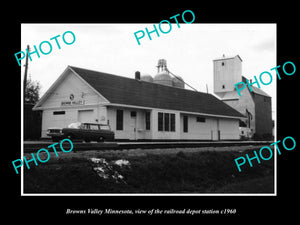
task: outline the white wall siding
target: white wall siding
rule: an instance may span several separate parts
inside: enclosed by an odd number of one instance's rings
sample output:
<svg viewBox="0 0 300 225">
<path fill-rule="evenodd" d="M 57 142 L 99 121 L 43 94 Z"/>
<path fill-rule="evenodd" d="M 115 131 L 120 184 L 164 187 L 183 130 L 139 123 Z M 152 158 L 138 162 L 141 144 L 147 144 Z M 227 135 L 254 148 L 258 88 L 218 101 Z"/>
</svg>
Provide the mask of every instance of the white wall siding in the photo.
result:
<svg viewBox="0 0 300 225">
<path fill-rule="evenodd" d="M 102 124 L 106 124 L 108 123 L 107 108 L 106 106 L 99 105 L 96 110 L 96 115 L 97 119 L 98 120 L 94 121 Z"/>
<path fill-rule="evenodd" d="M 118 139 L 127 139 L 132 140 L 147 139 L 151 139 L 151 131 L 146 131 L 145 114 L 146 110 L 140 109 L 128 108 L 118 107 L 120 108 L 113 107 L 109 107 L 107 108 L 107 112 L 109 123 L 111 128 L 115 133 L 115 138 Z M 117 124 L 116 119 L 117 110 L 123 110 L 123 130 L 117 130 L 116 127 Z M 132 117 L 131 114 L 132 110 L 136 112 L 136 117 Z M 151 124 L 150 124 L 152 127 L 152 119 L 150 120 Z"/>
<path fill-rule="evenodd" d="M 75 101 L 79 100 L 83 100 L 84 101 L 84 105 L 89 105 L 98 104 L 102 102 L 105 102 L 105 99 L 100 97 L 99 95 L 86 84 L 81 81 L 73 72 L 68 70 L 65 75 L 63 80 L 61 82 L 55 89 L 52 93 L 51 92 L 47 98 L 47 100 L 40 106 L 44 108 L 62 107 L 61 103 L 64 101 L 70 101 L 70 95 L 72 94 L 74 95 L 74 99 Z M 63 107 L 67 107 L 69 106 L 65 106 Z"/>
<path fill-rule="evenodd" d="M 182 139 L 191 140 L 218 140 L 218 130 L 220 130 L 220 140 L 232 139 L 236 140 L 239 139 L 239 124 L 238 119 L 232 119 L 218 118 L 199 116 L 205 118 L 205 122 L 196 122 L 197 115 L 188 115 L 188 133 L 183 132 L 183 116 L 180 112 L 160 109 L 152 109 L 150 124 L 151 129 L 148 132 L 145 128 L 145 111 L 147 110 L 109 107 L 107 110 L 108 119 L 111 127 L 115 134 L 116 139 L 127 139 L 131 140 L 148 139 L 161 139 L 178 140 Z M 167 113 L 171 113 L 175 114 L 175 131 L 158 131 L 158 112 Z M 118 109 L 123 110 L 123 130 L 116 130 L 116 110 Z M 131 117 L 130 112 L 133 111 L 137 111 L 136 119 Z"/>
<path fill-rule="evenodd" d="M 205 122 L 197 122 L 197 115 L 188 115 L 188 132 L 183 132 L 183 115 L 187 114 L 181 114 L 180 120 L 180 124 L 181 128 L 180 133 L 181 139 L 210 140 L 218 140 L 218 130 L 220 130 L 220 140 L 231 139 L 235 139 L 235 140 L 239 139 L 239 121 L 236 119 L 230 119 L 218 118 L 208 117 L 198 116 L 204 118 L 205 118 Z"/>
<path fill-rule="evenodd" d="M 71 110 L 44 110 L 42 116 L 42 132 L 41 136 L 43 137 L 47 137 L 46 133 L 48 128 L 52 127 L 63 128 L 67 126 L 71 123 L 77 121 L 77 110 L 73 109 L 69 109 Z M 66 114 L 54 115 L 55 114 L 53 113 L 59 111 L 64 111 L 65 113 Z"/>
<path fill-rule="evenodd" d="M 106 106 L 94 106 L 92 107 L 82 106 L 80 107 L 74 108 L 74 107 L 58 109 L 47 109 L 43 110 L 42 121 L 42 137 L 47 137 L 46 132 L 49 127 L 55 127 L 62 128 L 67 127 L 70 123 L 77 122 L 85 122 L 98 123 L 107 124 L 107 111 Z M 64 112 L 65 112 L 65 114 L 61 114 L 55 115 L 54 112 L 59 112 L 57 111 Z M 86 114 L 87 115 L 82 115 L 82 114 Z"/>
<path fill-rule="evenodd" d="M 195 115 L 187 115 L 188 117 L 188 132 L 183 132 L 183 115 L 181 115 L 180 120 L 181 128 L 180 132 L 181 136 L 181 139 L 193 139 L 212 140 L 217 139 L 217 126 L 216 119 L 209 118 L 201 116 L 203 118 L 205 118 L 205 122 L 197 122 L 196 120 L 197 116 Z"/>
<path fill-rule="evenodd" d="M 219 127 L 221 132 L 221 136 L 220 139 L 223 140 L 230 139 L 237 140 L 240 138 L 239 135 L 239 120 L 227 119 L 220 119 L 219 122 Z"/>
</svg>

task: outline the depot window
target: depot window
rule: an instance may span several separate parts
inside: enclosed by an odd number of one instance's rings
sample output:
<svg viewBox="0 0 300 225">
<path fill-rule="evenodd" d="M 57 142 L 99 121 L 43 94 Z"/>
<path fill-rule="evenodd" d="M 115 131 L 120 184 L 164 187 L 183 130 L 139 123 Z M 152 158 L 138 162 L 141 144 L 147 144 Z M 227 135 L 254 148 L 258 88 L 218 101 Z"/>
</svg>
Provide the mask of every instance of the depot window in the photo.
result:
<svg viewBox="0 0 300 225">
<path fill-rule="evenodd" d="M 183 132 L 186 133 L 188 132 L 188 116 L 184 115 L 186 116 L 183 116 Z"/>
<path fill-rule="evenodd" d="M 116 115 L 116 130 L 123 130 L 123 110 L 117 110 Z"/>
<path fill-rule="evenodd" d="M 65 111 L 55 111 L 54 110 L 53 115 L 64 115 L 65 113 Z"/>
<path fill-rule="evenodd" d="M 165 113 L 159 112 L 158 115 L 158 131 L 175 132 L 175 114 L 171 113 Z"/>
<path fill-rule="evenodd" d="M 145 120 L 146 130 L 150 130 L 150 124 L 151 126 L 150 119 L 150 111 L 146 111 L 145 118 Z"/>
<path fill-rule="evenodd" d="M 204 122 L 206 121 L 204 117 L 198 117 L 200 116 L 196 117 L 196 121 L 199 122 L 205 123 Z"/>
<path fill-rule="evenodd" d="M 131 111 L 130 113 L 131 117 L 136 117 L 136 111 Z"/>
</svg>

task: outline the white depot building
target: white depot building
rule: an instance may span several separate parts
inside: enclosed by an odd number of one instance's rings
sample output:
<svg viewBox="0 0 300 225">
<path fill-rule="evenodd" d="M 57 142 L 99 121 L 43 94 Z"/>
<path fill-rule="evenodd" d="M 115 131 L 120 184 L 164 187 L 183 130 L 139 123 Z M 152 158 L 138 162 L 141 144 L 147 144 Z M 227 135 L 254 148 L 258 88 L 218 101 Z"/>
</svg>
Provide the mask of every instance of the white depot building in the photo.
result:
<svg viewBox="0 0 300 225">
<path fill-rule="evenodd" d="M 46 132 L 49 127 L 65 127 L 69 124 L 77 121 L 108 124 L 115 133 L 115 139 L 138 140 L 154 140 L 158 139 L 187 140 L 234 140 L 239 139 L 239 120 L 246 117 L 239 112 L 217 98 L 210 94 L 184 89 L 185 84 L 181 77 L 171 77 L 166 66 L 166 60 L 159 60 L 158 67 L 158 72 L 153 78 L 149 75 L 140 76 L 140 72 L 136 72 L 134 79 L 70 66 L 69 65 L 61 75 L 47 91 L 33 109 L 42 111 L 42 137 L 47 137 Z"/>
</svg>

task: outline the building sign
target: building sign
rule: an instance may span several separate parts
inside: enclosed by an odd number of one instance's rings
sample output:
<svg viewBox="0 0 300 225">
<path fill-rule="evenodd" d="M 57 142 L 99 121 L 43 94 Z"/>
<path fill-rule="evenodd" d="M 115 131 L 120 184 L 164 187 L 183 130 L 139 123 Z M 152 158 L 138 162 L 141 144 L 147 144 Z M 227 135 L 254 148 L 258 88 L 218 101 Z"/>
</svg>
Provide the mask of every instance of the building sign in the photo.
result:
<svg viewBox="0 0 300 225">
<path fill-rule="evenodd" d="M 82 99 L 76 100 L 74 94 L 70 94 L 70 100 L 68 101 L 63 101 L 61 102 L 61 106 L 66 106 L 79 105 L 83 105 L 85 104 L 85 100 Z"/>
</svg>

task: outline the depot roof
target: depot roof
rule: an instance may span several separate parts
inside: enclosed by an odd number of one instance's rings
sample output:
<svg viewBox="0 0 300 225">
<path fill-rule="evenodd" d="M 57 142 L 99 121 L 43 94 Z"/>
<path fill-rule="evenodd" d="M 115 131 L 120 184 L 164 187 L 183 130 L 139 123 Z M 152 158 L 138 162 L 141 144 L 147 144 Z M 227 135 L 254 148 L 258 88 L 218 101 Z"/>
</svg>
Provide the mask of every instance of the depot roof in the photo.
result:
<svg viewBox="0 0 300 225">
<path fill-rule="evenodd" d="M 92 87 L 103 96 L 111 103 L 126 105 L 155 108 L 174 110 L 204 114 L 209 114 L 228 117 L 244 117 L 243 115 L 225 103 L 210 94 L 172 87 L 162 85 L 154 83 L 129 78 L 106 73 L 89 70 L 72 66 L 68 67 L 83 79 Z"/>
</svg>

